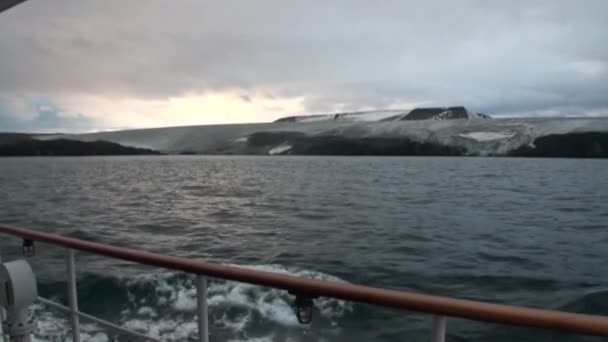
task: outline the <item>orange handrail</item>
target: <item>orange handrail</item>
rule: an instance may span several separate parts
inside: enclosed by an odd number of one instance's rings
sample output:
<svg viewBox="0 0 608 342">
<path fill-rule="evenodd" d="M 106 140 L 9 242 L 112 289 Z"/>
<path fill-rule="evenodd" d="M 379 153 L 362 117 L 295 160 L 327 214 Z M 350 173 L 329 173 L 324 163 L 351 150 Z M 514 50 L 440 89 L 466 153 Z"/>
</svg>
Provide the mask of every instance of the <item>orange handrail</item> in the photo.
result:
<svg viewBox="0 0 608 342">
<path fill-rule="evenodd" d="M 77 239 L 0 223 L 0 232 L 32 240 L 58 245 L 63 247 L 154 266 L 230 280 L 283 289 L 294 293 L 335 298 L 445 316 L 450 316 L 495 323 L 539 328 L 583 334 L 608 336 L 608 317 L 564 312 L 499 304 L 437 296 L 329 281 L 324 281 L 224 265 L 217 263 L 172 256 Z"/>
</svg>

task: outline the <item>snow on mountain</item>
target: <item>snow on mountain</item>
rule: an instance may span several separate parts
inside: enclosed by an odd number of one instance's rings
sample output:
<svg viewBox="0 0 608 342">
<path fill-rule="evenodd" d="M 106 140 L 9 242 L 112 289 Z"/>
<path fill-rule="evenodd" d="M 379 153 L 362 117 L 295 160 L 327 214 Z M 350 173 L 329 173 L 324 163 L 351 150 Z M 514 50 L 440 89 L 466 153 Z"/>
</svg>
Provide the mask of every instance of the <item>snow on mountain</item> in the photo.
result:
<svg viewBox="0 0 608 342">
<path fill-rule="evenodd" d="M 608 118 L 544 118 L 472 120 L 411 120 L 383 121 L 349 120 L 348 116 L 340 120 L 281 122 L 272 123 L 175 127 L 107 132 L 61 136 L 65 138 L 87 141 L 106 140 L 129 146 L 144 147 L 170 153 L 190 152 L 211 154 L 234 153 L 257 154 L 282 154 L 297 151 L 297 143 L 318 144 L 330 137 L 337 137 L 354 140 L 377 139 L 408 139 L 412 141 L 431 143 L 454 147 L 462 148 L 472 155 L 501 155 L 520 147 L 532 145 L 536 138 L 552 134 L 558 134 L 588 132 L 608 132 Z M 386 111 L 365 114 L 376 118 L 395 113 Z M 50 139 L 54 136 L 47 136 L 43 139 Z"/>
<path fill-rule="evenodd" d="M 277 123 L 285 123 L 289 122 L 296 123 L 294 122 L 300 123 L 324 121 L 378 121 L 397 116 L 406 112 L 405 110 L 372 110 L 368 111 L 349 112 L 339 113 L 292 116 L 281 118 L 275 121 Z"/>
</svg>

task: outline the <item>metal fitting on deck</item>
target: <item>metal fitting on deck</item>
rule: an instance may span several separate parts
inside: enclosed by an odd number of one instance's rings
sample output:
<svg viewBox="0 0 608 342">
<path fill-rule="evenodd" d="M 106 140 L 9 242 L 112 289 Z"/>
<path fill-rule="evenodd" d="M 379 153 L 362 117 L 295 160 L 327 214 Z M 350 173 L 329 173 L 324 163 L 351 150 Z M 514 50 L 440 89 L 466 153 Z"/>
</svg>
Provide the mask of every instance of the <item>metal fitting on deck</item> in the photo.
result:
<svg viewBox="0 0 608 342">
<path fill-rule="evenodd" d="M 34 241 L 29 239 L 23 239 L 22 247 L 23 251 L 23 255 L 26 257 L 33 257 L 35 254 L 35 248 Z"/>
<path fill-rule="evenodd" d="M 311 324 L 313 315 L 314 299 L 318 299 L 318 296 L 313 296 L 300 294 L 289 292 L 291 294 L 296 296 L 294 303 L 295 308 L 295 312 L 297 319 L 300 324 Z"/>
<path fill-rule="evenodd" d="M 35 330 L 36 324 L 34 317 L 30 314 L 30 307 L 36 300 L 38 295 L 36 278 L 28 262 L 24 260 L 17 260 L 0 264 L 0 304 L 6 311 L 6 319 L 3 323 L 3 333 L 9 335 L 11 341 L 27 342 L 31 340 L 31 333 Z"/>
</svg>

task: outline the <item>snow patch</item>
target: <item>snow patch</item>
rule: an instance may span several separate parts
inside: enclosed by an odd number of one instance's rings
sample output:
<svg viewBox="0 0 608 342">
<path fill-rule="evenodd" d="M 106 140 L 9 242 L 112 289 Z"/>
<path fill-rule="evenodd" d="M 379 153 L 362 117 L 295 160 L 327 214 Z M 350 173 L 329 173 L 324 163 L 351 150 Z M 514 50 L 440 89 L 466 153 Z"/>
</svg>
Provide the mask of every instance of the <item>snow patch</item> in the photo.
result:
<svg viewBox="0 0 608 342">
<path fill-rule="evenodd" d="M 275 147 L 269 150 L 268 153 L 270 155 L 275 155 L 282 154 L 288 151 L 292 148 L 292 146 L 288 144 L 282 144 L 280 145 Z"/>
<path fill-rule="evenodd" d="M 460 137 L 469 138 L 480 142 L 497 140 L 506 139 L 514 137 L 517 133 L 509 132 L 473 132 L 467 133 L 459 134 Z"/>
<path fill-rule="evenodd" d="M 380 121 L 396 115 L 404 113 L 404 110 L 382 110 L 378 111 L 372 111 L 353 113 L 339 114 L 338 119 L 348 120 L 355 121 L 369 122 Z"/>
<path fill-rule="evenodd" d="M 380 121 L 384 119 L 404 113 L 404 110 L 368 110 L 370 111 L 348 112 L 330 114 L 310 115 L 306 115 L 283 118 L 289 122 L 304 123 L 327 121 L 344 121 L 369 122 Z"/>
</svg>

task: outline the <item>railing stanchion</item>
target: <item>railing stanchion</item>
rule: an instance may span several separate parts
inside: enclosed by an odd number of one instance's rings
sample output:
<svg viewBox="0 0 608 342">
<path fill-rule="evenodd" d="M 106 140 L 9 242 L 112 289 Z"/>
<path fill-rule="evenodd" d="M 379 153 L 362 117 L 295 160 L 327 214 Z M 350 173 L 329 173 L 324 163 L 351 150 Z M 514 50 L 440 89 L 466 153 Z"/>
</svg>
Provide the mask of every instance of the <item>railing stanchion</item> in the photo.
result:
<svg viewBox="0 0 608 342">
<path fill-rule="evenodd" d="M 3 332 L 3 325 L 5 318 L 5 312 L 3 307 L 0 307 L 0 340 L 4 342 L 5 341 L 9 341 Z M 2 262 L 1 258 L 1 254 L 0 257 L 0 263 Z"/>
<path fill-rule="evenodd" d="M 446 328 L 446 317 L 444 316 L 439 316 L 435 315 L 434 317 L 433 315 L 433 328 L 431 342 L 444 342 L 445 340 Z"/>
<path fill-rule="evenodd" d="M 70 315 L 72 330 L 73 342 L 80 342 L 79 321 L 78 307 L 77 294 L 76 279 L 75 266 L 75 254 L 73 249 L 67 249 L 67 268 L 68 298 L 70 310 L 71 310 Z"/>
<path fill-rule="evenodd" d="M 198 275 L 196 280 L 197 298 L 197 308 L 198 328 L 199 340 L 202 342 L 209 342 L 208 323 L 208 317 L 207 294 L 207 277 Z"/>
<path fill-rule="evenodd" d="M 0 341 L 8 341 L 8 340 L 6 336 L 3 332 L 2 326 L 4 322 L 5 318 L 5 312 L 3 308 L 0 308 Z"/>
<path fill-rule="evenodd" d="M 5 319 L 5 315 L 4 308 L 0 307 L 0 341 L 8 341 L 8 340 L 4 334 L 3 331 L 3 326 L 2 328 Z M 1 258 L 1 254 L 0 257 L 0 263 L 2 262 Z"/>
</svg>

